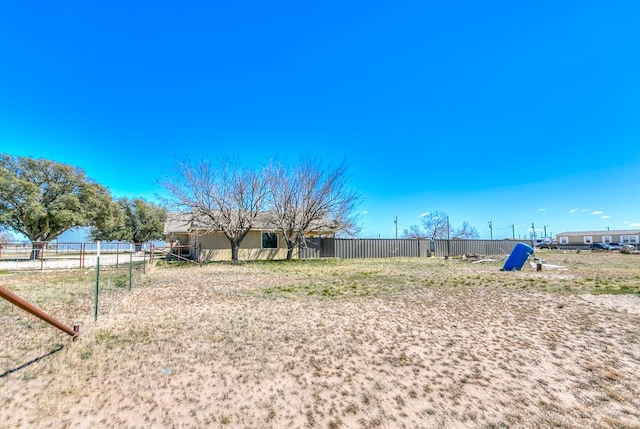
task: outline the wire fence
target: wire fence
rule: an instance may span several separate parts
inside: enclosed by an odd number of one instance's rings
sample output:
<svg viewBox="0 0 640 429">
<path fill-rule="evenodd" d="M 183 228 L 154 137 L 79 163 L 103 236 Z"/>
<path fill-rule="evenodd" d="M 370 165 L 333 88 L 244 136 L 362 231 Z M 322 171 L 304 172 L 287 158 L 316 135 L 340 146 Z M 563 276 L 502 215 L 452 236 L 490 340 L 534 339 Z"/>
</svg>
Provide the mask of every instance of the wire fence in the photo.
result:
<svg viewBox="0 0 640 429">
<path fill-rule="evenodd" d="M 153 247 L 153 243 L 109 243 L 91 242 L 85 243 L 31 242 L 23 243 L 0 243 L 0 270 L 46 270 L 84 268 L 96 267 L 98 252 L 101 256 L 101 265 L 118 266 L 134 262 L 147 262 L 150 257 L 150 253 Z"/>
<path fill-rule="evenodd" d="M 20 243 L 8 245 L 4 242 L 0 259 L 0 375 L 0 403 L 11 398 L 12 393 L 24 379 L 34 376 L 38 366 L 32 364 L 62 349 L 72 337 L 53 323 L 31 313 L 7 297 L 15 296 L 48 317 L 68 327 L 79 326 L 80 337 L 101 318 L 109 315 L 128 294 L 149 283 L 150 261 L 154 260 L 153 244 L 60 243 L 40 245 L 24 245 Z"/>
<path fill-rule="evenodd" d="M 178 245 L 164 246 L 153 243 L 106 243 L 102 242 L 79 243 L 0 243 L 0 403 L 11 399 L 21 380 L 32 377 L 38 366 L 32 364 L 63 349 L 77 326 L 81 336 L 102 318 L 109 315 L 130 294 L 137 288 L 152 286 L 148 273 L 156 263 L 163 261 L 195 263 L 192 259 L 194 253 L 191 247 Z"/>
</svg>

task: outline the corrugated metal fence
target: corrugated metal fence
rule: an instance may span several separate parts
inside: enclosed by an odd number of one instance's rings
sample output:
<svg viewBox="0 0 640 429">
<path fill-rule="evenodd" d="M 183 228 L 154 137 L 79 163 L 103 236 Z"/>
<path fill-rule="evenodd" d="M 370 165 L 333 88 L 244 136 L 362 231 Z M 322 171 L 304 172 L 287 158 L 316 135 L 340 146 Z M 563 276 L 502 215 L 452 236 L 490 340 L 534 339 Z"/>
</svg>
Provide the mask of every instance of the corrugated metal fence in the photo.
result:
<svg viewBox="0 0 640 429">
<path fill-rule="evenodd" d="M 517 243 L 522 242 L 533 247 L 533 243 L 529 240 L 440 240 L 435 240 L 435 256 L 443 257 L 446 256 L 458 256 L 466 254 L 469 255 L 473 254 L 478 255 L 509 255 Z"/>
<path fill-rule="evenodd" d="M 300 247 L 299 255 L 300 259 L 308 259 L 328 257 L 347 258 L 379 258 L 398 257 L 459 256 L 464 254 L 487 255 L 509 255 L 518 242 L 523 242 L 533 247 L 533 243 L 528 240 L 437 240 L 397 239 L 356 239 L 334 238 L 313 238 L 306 240 L 305 245 Z"/>
</svg>

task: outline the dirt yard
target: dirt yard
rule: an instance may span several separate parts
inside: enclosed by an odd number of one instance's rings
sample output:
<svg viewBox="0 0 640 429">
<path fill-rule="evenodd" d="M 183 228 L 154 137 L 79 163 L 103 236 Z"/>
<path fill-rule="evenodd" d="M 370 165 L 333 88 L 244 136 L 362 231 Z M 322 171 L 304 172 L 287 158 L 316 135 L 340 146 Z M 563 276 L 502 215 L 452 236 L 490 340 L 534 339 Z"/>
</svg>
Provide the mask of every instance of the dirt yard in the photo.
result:
<svg viewBox="0 0 640 429">
<path fill-rule="evenodd" d="M 0 372 L 6 372 L 60 345 L 64 348 L 34 363 L 0 377 L 0 428 L 556 428 L 640 428 L 640 256 L 612 254 L 567 254 L 552 250 L 541 255 L 548 263 L 561 266 L 539 272 L 528 266 L 521 272 L 500 272 L 501 261 L 480 263 L 453 259 L 330 260 L 207 265 L 203 267 L 156 267 L 146 276 L 147 284 L 107 296 L 108 304 L 96 323 L 88 310 L 90 298 L 79 293 L 78 304 L 57 305 L 54 297 L 28 296 L 62 320 L 81 324 L 81 336 L 74 342 L 0 303 Z M 58 288 L 45 275 L 34 279 L 5 272 L 0 278 L 7 288 L 27 295 L 34 282 L 51 283 L 47 290 Z"/>
</svg>

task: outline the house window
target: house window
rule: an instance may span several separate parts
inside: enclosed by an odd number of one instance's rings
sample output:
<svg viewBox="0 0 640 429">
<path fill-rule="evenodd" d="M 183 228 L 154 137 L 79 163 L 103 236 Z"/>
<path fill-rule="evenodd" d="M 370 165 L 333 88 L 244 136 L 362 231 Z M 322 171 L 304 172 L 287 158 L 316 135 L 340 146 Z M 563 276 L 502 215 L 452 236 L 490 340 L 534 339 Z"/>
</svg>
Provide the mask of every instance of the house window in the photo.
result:
<svg viewBox="0 0 640 429">
<path fill-rule="evenodd" d="M 273 232 L 263 232 L 262 235 L 262 248 L 265 249 L 274 249 L 278 247 L 277 236 L 277 234 Z"/>
<path fill-rule="evenodd" d="M 602 238 L 602 242 L 605 243 L 611 243 L 612 241 L 612 236 L 603 236 Z"/>
<path fill-rule="evenodd" d="M 583 239 L 584 244 L 592 244 L 593 241 L 592 236 L 584 236 Z"/>
<path fill-rule="evenodd" d="M 563 237 L 559 237 L 561 246 L 562 245 L 568 245 L 569 243 L 569 237 L 567 237 L 561 236 Z"/>
<path fill-rule="evenodd" d="M 638 244 L 639 242 L 639 236 L 637 235 L 622 235 L 620 238 L 621 243 L 624 244 Z"/>
</svg>

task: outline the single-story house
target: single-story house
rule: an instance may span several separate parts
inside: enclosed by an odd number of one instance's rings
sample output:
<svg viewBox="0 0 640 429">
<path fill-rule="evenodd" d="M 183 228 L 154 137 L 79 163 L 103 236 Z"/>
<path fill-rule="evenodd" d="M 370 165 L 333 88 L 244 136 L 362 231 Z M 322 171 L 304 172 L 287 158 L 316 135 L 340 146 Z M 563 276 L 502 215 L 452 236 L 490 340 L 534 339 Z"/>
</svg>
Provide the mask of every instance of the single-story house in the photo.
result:
<svg viewBox="0 0 640 429">
<path fill-rule="evenodd" d="M 231 260 L 231 247 L 229 241 L 223 232 L 208 225 L 205 219 L 193 219 L 190 215 L 183 213 L 170 213 L 164 225 L 165 242 L 173 247 L 181 248 L 180 254 L 200 262 L 223 260 Z M 287 251 L 287 246 L 282 234 L 274 229 L 267 220 L 269 216 L 265 214 L 259 217 L 240 245 L 238 257 L 241 260 L 255 260 L 286 259 Z M 319 226 L 308 233 L 304 237 L 334 237 L 336 232 L 332 227 Z M 298 250 L 296 247 L 293 254 L 293 258 L 298 258 Z"/>
<path fill-rule="evenodd" d="M 609 243 L 616 242 L 626 245 L 631 244 L 637 248 L 640 241 L 640 230 L 616 230 L 594 231 L 586 231 L 564 232 L 556 235 L 557 242 L 558 246 L 574 248 L 583 248 L 587 247 L 593 243 Z"/>
</svg>

